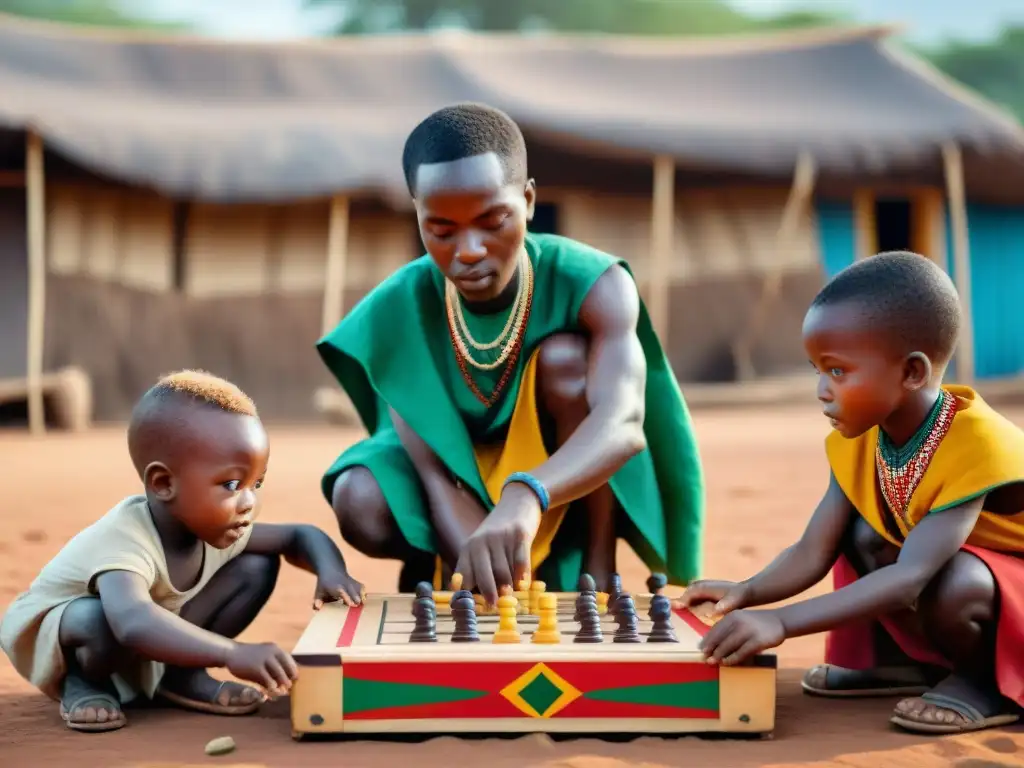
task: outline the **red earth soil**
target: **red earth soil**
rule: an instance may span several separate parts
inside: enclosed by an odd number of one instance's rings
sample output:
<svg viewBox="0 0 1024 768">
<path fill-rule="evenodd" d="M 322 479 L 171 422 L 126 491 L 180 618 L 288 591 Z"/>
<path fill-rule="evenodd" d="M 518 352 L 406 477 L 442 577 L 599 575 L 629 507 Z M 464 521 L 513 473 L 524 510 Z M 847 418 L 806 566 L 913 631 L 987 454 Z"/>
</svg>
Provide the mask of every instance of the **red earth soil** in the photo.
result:
<svg viewBox="0 0 1024 768">
<path fill-rule="evenodd" d="M 894 700 L 828 701 L 803 696 L 799 686 L 800 670 L 822 658 L 822 637 L 792 640 L 781 646 L 777 730 L 773 739 L 755 741 L 644 737 L 616 744 L 592 738 L 553 740 L 545 736 L 476 740 L 442 736 L 413 743 L 359 741 L 296 743 L 290 737 L 287 701 L 272 702 L 258 715 L 234 720 L 169 710 L 132 712 L 129 727 L 111 734 L 74 734 L 63 727 L 56 704 L 37 693 L 16 675 L 6 658 L 0 660 L 0 763 L 5 766 L 68 765 L 112 768 L 207 765 L 288 768 L 335 765 L 350 768 L 409 764 L 414 758 L 418 767 L 486 764 L 491 768 L 534 766 L 553 768 L 812 766 L 908 767 L 1024 765 L 1024 730 L 1013 728 L 957 737 L 927 738 L 897 732 L 887 722 Z M 821 444 L 828 427 L 813 406 L 762 411 L 708 411 L 695 414 L 707 471 L 709 502 L 705 571 L 709 576 L 740 580 L 764 565 L 796 538 L 826 484 L 827 468 Z M 55 434 L 35 440 L 19 432 L 0 432 L 0 608 L 28 586 L 42 565 L 75 533 L 139 486 L 127 457 L 123 429 L 105 427 L 80 436 Z M 318 489 L 319 473 L 359 434 L 326 427 L 272 427 L 273 461 L 263 495 L 263 520 L 314 522 L 337 538 L 337 530 Z M 285 567 L 274 598 L 242 639 L 272 640 L 289 650 L 309 619 L 314 583 L 310 575 Z M 393 591 L 397 575 L 396 563 L 370 560 L 345 549 L 350 568 L 373 591 Z M 619 563 L 626 588 L 640 589 L 648 574 L 632 553 L 623 549 Z M 211 738 L 232 735 L 238 747 L 232 755 L 207 758 L 203 747 Z M 1009 412 L 1024 424 L 1024 410 Z"/>
</svg>

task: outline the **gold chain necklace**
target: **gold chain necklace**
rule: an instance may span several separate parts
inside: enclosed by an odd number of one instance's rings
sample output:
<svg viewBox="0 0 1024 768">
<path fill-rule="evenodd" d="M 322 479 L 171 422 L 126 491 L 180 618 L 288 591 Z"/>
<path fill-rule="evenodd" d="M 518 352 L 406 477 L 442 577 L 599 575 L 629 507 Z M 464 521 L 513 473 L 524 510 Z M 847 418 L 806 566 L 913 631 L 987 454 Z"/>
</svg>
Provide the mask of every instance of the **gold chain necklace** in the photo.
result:
<svg viewBox="0 0 1024 768">
<path fill-rule="evenodd" d="M 523 304 L 525 296 L 525 281 L 522 277 L 524 265 L 523 261 L 530 261 L 525 255 L 519 258 L 520 277 L 515 298 L 504 327 L 494 340 L 486 344 L 478 342 L 472 335 L 464 316 L 462 303 L 454 284 L 450 281 L 446 281 L 446 300 L 450 300 L 454 307 L 458 330 L 471 347 L 479 351 L 485 351 L 496 348 L 504 342 L 512 330 L 515 319 Z"/>
<path fill-rule="evenodd" d="M 453 297 L 446 291 L 446 308 L 450 327 L 457 332 L 452 334 L 453 341 L 459 354 L 464 360 L 477 369 L 486 371 L 495 370 L 506 362 L 517 345 L 517 341 L 522 331 L 534 285 L 532 264 L 527 258 L 524 263 L 520 279 L 524 287 L 523 293 L 527 300 L 516 306 L 511 314 L 511 334 L 505 342 L 500 355 L 496 360 L 490 363 L 482 363 L 473 358 L 471 353 L 457 329 L 456 306 L 459 300 L 457 295 Z"/>
</svg>

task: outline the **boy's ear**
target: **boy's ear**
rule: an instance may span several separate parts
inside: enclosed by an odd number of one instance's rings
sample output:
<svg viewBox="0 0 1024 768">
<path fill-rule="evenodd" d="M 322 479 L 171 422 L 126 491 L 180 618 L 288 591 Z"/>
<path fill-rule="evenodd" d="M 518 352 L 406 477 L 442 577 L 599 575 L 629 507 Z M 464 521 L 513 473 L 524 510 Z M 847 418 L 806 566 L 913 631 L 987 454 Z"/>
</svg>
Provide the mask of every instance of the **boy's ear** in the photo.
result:
<svg viewBox="0 0 1024 768">
<path fill-rule="evenodd" d="M 526 182 L 524 190 L 524 195 L 526 202 L 526 217 L 527 221 L 532 221 L 535 213 L 537 193 L 535 180 L 531 178 Z"/>
<path fill-rule="evenodd" d="M 169 502 L 174 500 L 177 490 L 176 480 L 172 472 L 162 462 L 151 462 L 145 469 L 143 476 L 144 483 L 147 491 L 162 501 Z"/>
<path fill-rule="evenodd" d="M 919 352 L 914 352 L 907 356 L 904 366 L 904 377 L 903 384 L 905 388 L 911 391 L 915 391 L 925 386 L 931 380 L 933 371 L 931 362 L 926 354 Z"/>
</svg>

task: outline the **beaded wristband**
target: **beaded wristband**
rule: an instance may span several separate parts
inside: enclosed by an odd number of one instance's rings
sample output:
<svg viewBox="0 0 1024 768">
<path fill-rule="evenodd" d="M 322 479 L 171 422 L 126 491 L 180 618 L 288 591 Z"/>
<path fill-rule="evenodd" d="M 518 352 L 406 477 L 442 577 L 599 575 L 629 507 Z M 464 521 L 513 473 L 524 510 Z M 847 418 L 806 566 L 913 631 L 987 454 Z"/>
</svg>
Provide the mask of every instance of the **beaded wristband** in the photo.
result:
<svg viewBox="0 0 1024 768">
<path fill-rule="evenodd" d="M 530 474 L 522 472 L 515 472 L 508 476 L 504 483 L 503 487 L 513 483 L 520 483 L 527 486 L 537 497 L 540 504 L 542 513 L 547 512 L 550 504 L 550 498 L 548 492 L 540 482 Z"/>
</svg>

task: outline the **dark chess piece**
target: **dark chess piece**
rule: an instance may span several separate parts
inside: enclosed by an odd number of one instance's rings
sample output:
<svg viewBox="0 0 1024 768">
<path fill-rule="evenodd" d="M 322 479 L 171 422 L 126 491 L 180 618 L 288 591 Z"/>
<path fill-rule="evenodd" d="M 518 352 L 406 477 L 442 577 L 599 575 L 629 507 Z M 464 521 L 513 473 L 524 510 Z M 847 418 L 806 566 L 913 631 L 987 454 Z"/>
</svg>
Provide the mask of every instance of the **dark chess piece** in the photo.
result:
<svg viewBox="0 0 1024 768">
<path fill-rule="evenodd" d="M 655 595 L 661 594 L 668 582 L 665 574 L 659 573 L 654 573 L 646 580 L 646 585 L 650 594 Z"/>
<path fill-rule="evenodd" d="M 656 595 L 652 598 L 649 610 L 649 618 L 654 622 L 648 637 L 648 642 L 662 642 L 679 643 L 678 638 L 671 624 L 671 603 L 669 597 L 662 595 Z"/>
<path fill-rule="evenodd" d="M 583 618 L 591 608 L 597 614 L 597 606 L 596 593 L 585 591 L 580 593 L 575 602 L 575 612 L 573 620 L 577 622 L 582 622 Z"/>
<path fill-rule="evenodd" d="M 453 598 L 451 605 L 451 612 L 454 619 L 455 627 L 451 640 L 453 642 L 474 642 L 480 640 L 477 628 L 476 603 L 471 593 L 461 589 Z"/>
<path fill-rule="evenodd" d="M 609 612 L 613 617 L 617 617 L 627 600 L 632 607 L 634 615 L 636 611 L 632 596 L 629 593 L 620 591 L 615 598 L 610 598 L 609 605 Z"/>
<path fill-rule="evenodd" d="M 616 643 L 637 643 L 642 642 L 638 629 L 639 625 L 635 606 L 632 597 L 627 594 L 621 594 L 616 602 L 617 608 L 615 619 L 618 626 L 612 641 Z"/>
<path fill-rule="evenodd" d="M 622 582 L 621 577 L 618 573 L 614 573 L 609 577 L 608 592 L 609 597 L 608 606 L 608 612 L 614 616 L 617 609 L 616 605 L 618 596 L 622 593 Z"/>
<path fill-rule="evenodd" d="M 581 575 L 579 582 L 579 591 L 582 593 L 596 593 L 596 583 L 594 579 L 590 574 L 585 573 Z"/>
<path fill-rule="evenodd" d="M 597 607 L 596 597 L 584 592 L 577 600 L 576 614 L 581 626 L 573 640 L 574 643 L 603 643 L 603 635 L 600 616 Z"/>
<path fill-rule="evenodd" d="M 409 642 L 437 642 L 436 627 L 436 607 L 433 597 L 433 586 L 427 582 L 421 582 L 415 589 L 415 598 L 412 609 L 412 614 L 415 620 L 414 628 L 409 637 Z"/>
</svg>

